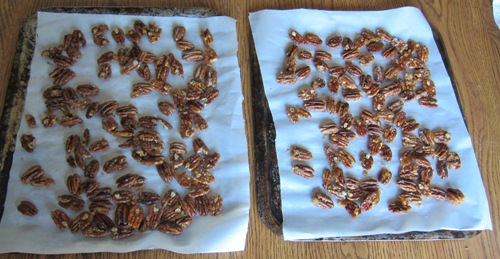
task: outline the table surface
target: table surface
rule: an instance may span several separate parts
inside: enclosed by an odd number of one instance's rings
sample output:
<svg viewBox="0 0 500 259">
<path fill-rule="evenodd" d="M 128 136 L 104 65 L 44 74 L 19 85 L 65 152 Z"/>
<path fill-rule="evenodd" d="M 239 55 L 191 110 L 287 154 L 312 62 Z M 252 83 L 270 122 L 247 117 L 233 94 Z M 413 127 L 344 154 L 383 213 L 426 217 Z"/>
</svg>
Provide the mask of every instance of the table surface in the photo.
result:
<svg viewBox="0 0 500 259">
<path fill-rule="evenodd" d="M 244 106 L 249 153 L 251 179 L 255 180 L 252 142 L 251 76 L 249 38 L 251 34 L 248 19 L 248 13 L 264 9 L 281 9 L 304 8 L 331 10 L 379 10 L 407 6 L 414 6 L 420 8 L 427 19 L 440 33 L 444 41 L 454 74 L 460 102 L 467 122 L 490 204 L 494 231 L 485 231 L 468 240 L 438 241 L 399 241 L 335 243 L 331 242 L 286 242 L 266 228 L 260 219 L 257 210 L 254 180 L 251 184 L 251 204 L 249 230 L 245 250 L 241 252 L 214 254 L 181 255 L 166 251 L 141 251 L 124 254 L 100 253 L 84 255 L 61 255 L 56 258 L 119 258 L 153 257 L 230 258 L 353 258 L 390 258 L 397 257 L 434 258 L 492 258 L 500 256 L 500 175 L 497 171 L 500 166 L 500 147 L 495 140 L 500 139 L 500 69 L 498 63 L 500 56 L 500 32 L 493 19 L 491 0 L 461 1 L 427 0 L 378 0 L 374 1 L 356 0 L 306 0 L 300 1 L 278 0 L 255 0 L 249 1 L 227 0 L 216 1 L 178 0 L 163 1 L 157 0 L 132 0 L 126 1 L 104 0 L 81 0 L 77 1 L 49 0 L 40 1 L 18 0 L 16 1 L 0 1 L 0 86 L 0 115 L 2 110 L 16 46 L 17 36 L 27 18 L 38 10 L 53 6 L 100 6 L 207 7 L 237 20 L 239 48 L 238 54 L 243 91 L 245 97 Z M 1 254 L 0 258 L 46 258 L 55 256 L 24 254 Z"/>
</svg>

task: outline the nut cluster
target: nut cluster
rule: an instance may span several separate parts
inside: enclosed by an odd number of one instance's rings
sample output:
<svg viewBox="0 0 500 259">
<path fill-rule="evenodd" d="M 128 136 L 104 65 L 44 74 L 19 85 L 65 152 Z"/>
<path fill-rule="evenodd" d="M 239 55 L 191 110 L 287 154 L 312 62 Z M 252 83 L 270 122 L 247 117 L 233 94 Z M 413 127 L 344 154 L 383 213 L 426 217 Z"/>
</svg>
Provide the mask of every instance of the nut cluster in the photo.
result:
<svg viewBox="0 0 500 259">
<path fill-rule="evenodd" d="M 324 147 L 324 153 L 331 167 L 323 172 L 323 189 L 337 199 L 342 207 L 354 218 L 362 212 L 372 209 L 378 202 L 381 194 L 379 184 L 389 184 L 393 174 L 384 167 L 379 173 L 378 179 L 371 178 L 361 179 L 345 175 L 340 165 L 350 169 L 357 162 L 355 157 L 347 151 L 351 141 L 358 137 L 366 137 L 368 141 L 367 150 L 359 150 L 359 161 L 364 170 L 364 175 L 369 174 L 378 155 L 386 163 L 392 161 L 393 155 L 401 153 L 399 158 L 401 162 L 396 183 L 401 190 L 396 201 L 389 204 L 389 212 L 406 213 L 411 209 L 410 203 L 421 205 L 423 197 L 432 197 L 439 200 L 448 200 L 458 206 L 465 198 L 460 190 L 451 188 L 444 190 L 431 185 L 434 170 L 429 159 L 437 158 L 436 170 L 439 177 L 444 178 L 448 177 L 448 170 L 461 168 L 461 160 L 458 154 L 449 150 L 447 144 L 451 139 L 451 134 L 445 130 L 432 130 L 421 127 L 420 123 L 406 114 L 403 110 L 405 103 L 416 100 L 424 108 L 437 108 L 436 87 L 431 78 L 431 71 L 425 67 L 430 53 L 426 46 L 412 40 L 406 42 L 379 28 L 375 32 L 364 28 L 354 39 L 336 34 L 323 41 L 320 37 L 312 33 L 307 33 L 303 36 L 295 30 L 290 30 L 289 37 L 292 42 L 285 51 L 286 59 L 283 69 L 277 76 L 277 83 L 286 85 L 293 84 L 309 77 L 313 68 L 320 74 L 327 74 L 328 80 L 319 77 L 313 78 L 310 85 L 298 91 L 297 97 L 303 101 L 303 107 L 286 106 L 285 113 L 292 123 L 299 123 L 300 119 L 311 118 L 314 112 L 327 112 L 338 116 L 339 121 L 326 121 L 318 127 L 331 144 Z M 334 203 L 328 195 L 321 190 L 316 190 L 313 196 L 312 202 L 320 208 L 332 208 Z M 370 98 L 372 102 L 372 109 L 365 109 L 359 114 L 352 114 L 349 110 L 349 102 L 354 102 L 363 98 Z M 320 46 L 324 42 L 328 48 L 334 50 L 341 47 L 341 57 L 337 59 L 328 51 L 319 49 L 312 53 L 299 47 L 305 45 Z M 309 179 L 313 177 L 314 169 L 308 165 L 294 164 L 291 169 L 294 173 Z M 361 69 L 375 61 L 376 55 L 390 61 L 387 66 L 373 65 L 372 75 Z M 291 154 L 292 159 L 296 159 L 309 151 L 293 146 Z M 402 138 L 403 146 L 393 151 L 389 144 L 393 142 L 398 135 Z M 312 61 L 312 66 L 306 63 Z"/>
<path fill-rule="evenodd" d="M 134 71 L 144 80 L 133 84 L 130 96 L 134 98 L 149 94 L 154 90 L 164 96 L 172 96 L 173 102 L 159 99 L 158 106 L 159 113 L 169 117 L 177 110 L 181 123 L 178 131 L 183 139 L 192 138 L 193 152 L 188 152 L 187 146 L 181 142 L 171 142 L 166 155 L 164 151 L 167 144 L 161 137 L 158 125 L 169 132 L 174 127 L 160 115 L 144 115 L 132 104 L 121 104 L 114 99 L 98 102 L 94 100 L 102 90 L 94 84 L 86 83 L 73 87 L 65 84 L 77 75 L 68 68 L 82 56 L 79 50 L 87 44 L 83 35 L 79 29 L 65 36 L 63 44 L 43 51 L 42 56 L 51 59 L 57 68 L 48 75 L 54 79 L 54 86 L 47 87 L 43 92 L 47 113 L 41 120 L 44 127 L 49 128 L 59 125 L 66 127 L 89 123 L 99 123 L 108 135 L 124 139 L 117 149 L 108 142 L 106 135 L 93 140 L 89 129 L 85 129 L 81 135 L 73 133 L 64 138 L 67 164 L 73 172 L 65 180 L 68 192 L 57 197 L 59 208 L 50 213 L 57 228 L 96 238 L 108 236 L 113 239 L 126 238 L 139 231 L 154 230 L 169 234 L 181 234 L 185 228 L 189 227 L 195 215 L 206 216 L 216 216 L 222 212 L 223 196 L 211 192 L 210 185 L 216 181 L 212 171 L 220 161 L 220 155 L 207 147 L 202 139 L 193 137 L 196 131 L 208 129 L 208 124 L 201 114 L 205 106 L 215 101 L 218 96 L 217 73 L 212 64 L 217 60 L 217 53 L 212 49 L 213 37 L 208 29 L 201 30 L 200 35 L 206 50 L 194 50 L 194 44 L 184 39 L 187 30 L 182 26 L 173 27 L 175 47 L 182 51 L 182 60 L 186 62 L 200 62 L 186 88 L 171 89 L 167 81 L 168 75 L 184 77 L 183 64 L 171 53 L 159 57 L 138 47 L 142 37 L 146 36 L 151 44 L 155 44 L 161 36 L 163 29 L 152 23 L 147 26 L 138 19 L 126 33 L 118 27 L 111 30 L 103 23 L 92 28 L 93 43 L 102 48 L 109 47 L 108 32 L 120 47 L 128 40 L 133 45 L 129 48 L 123 47 L 116 51 L 105 51 L 97 57 L 97 77 L 106 80 L 112 80 L 111 62 L 117 62 L 120 67 L 120 74 L 128 74 Z M 132 158 L 143 166 L 156 167 L 159 177 L 169 186 L 173 180 L 187 191 L 184 197 L 169 187 L 163 196 L 145 189 L 148 179 L 139 172 L 127 172 L 130 161 L 122 153 L 100 162 L 96 155 L 113 151 L 130 149 Z M 47 175 L 40 165 L 33 165 L 21 175 L 21 182 L 36 186 L 49 186 L 56 182 Z M 28 216 L 35 216 L 38 210 L 33 202 L 23 200 L 18 207 L 19 212 Z M 30 134 L 25 134 L 20 138 L 22 147 L 28 152 L 35 152 L 35 137 Z M 99 181 L 100 174 L 121 174 L 116 178 L 115 187 L 107 186 Z M 26 113 L 25 118 L 29 128 L 36 128 L 36 119 L 31 115 Z M 154 70 L 150 70 L 149 65 L 154 65 Z M 85 117 L 80 117 L 77 113 L 83 113 Z"/>
</svg>

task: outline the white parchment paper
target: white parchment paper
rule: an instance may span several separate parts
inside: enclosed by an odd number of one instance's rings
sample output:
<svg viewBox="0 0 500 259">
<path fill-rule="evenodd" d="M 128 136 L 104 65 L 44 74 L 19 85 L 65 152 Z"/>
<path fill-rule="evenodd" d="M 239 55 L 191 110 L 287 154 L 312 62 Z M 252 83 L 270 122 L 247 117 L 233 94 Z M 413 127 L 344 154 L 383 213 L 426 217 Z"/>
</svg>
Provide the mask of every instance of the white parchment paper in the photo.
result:
<svg viewBox="0 0 500 259">
<path fill-rule="evenodd" d="M 240 251 L 244 249 L 249 219 L 249 167 L 242 106 L 243 99 L 237 55 L 236 20 L 227 17 L 196 18 L 144 16 L 64 14 L 39 12 L 38 17 L 37 37 L 24 112 L 33 114 L 37 118 L 38 126 L 29 130 L 23 117 L 18 136 L 29 133 L 33 134 L 37 140 L 35 151 L 31 155 L 22 149 L 18 139 L 9 182 L 4 214 L 0 226 L 0 252 L 20 252 L 50 254 L 96 252 L 104 251 L 121 252 L 148 249 L 164 249 L 181 253 L 198 253 Z M 147 178 L 145 190 L 162 194 L 170 188 L 177 190 L 182 196 L 188 193 L 174 181 L 167 185 L 159 178 L 155 167 L 142 166 L 131 157 L 131 150 L 116 147 L 125 140 L 113 137 L 102 129 L 99 115 L 89 120 L 80 112 L 85 124 L 69 128 L 57 126 L 49 130 L 42 127 L 40 120 L 45 110 L 42 94 L 43 90 L 52 85 L 52 81 L 47 75 L 55 67 L 39 55 L 41 51 L 62 42 L 63 36 L 78 28 L 83 32 L 87 40 L 87 46 L 82 49 L 83 57 L 71 67 L 78 75 L 66 85 L 74 87 L 84 83 L 92 83 L 100 87 L 101 91 L 93 100 L 102 102 L 113 98 L 122 105 L 130 103 L 136 106 L 142 115 L 162 116 L 174 126 L 174 130 L 167 131 L 159 126 L 158 130 L 167 148 L 163 153 L 168 154 L 168 144 L 178 140 L 187 144 L 189 154 L 193 154 L 192 139 L 183 140 L 178 132 L 179 120 L 177 114 L 167 117 L 160 113 L 157 107 L 158 100 L 168 100 L 172 102 L 171 96 L 165 96 L 156 92 L 130 100 L 132 84 L 143 80 L 134 72 L 129 75 L 120 75 L 118 64 L 112 64 L 113 76 L 110 80 L 98 80 L 96 60 L 102 52 L 111 50 L 116 51 L 119 46 L 112 40 L 110 32 L 105 33 L 112 43 L 102 50 L 92 42 L 91 27 L 104 22 L 111 28 L 119 27 L 126 31 L 131 28 L 134 21 L 139 18 L 146 24 L 154 22 L 164 30 L 158 44 L 150 44 L 145 36 L 139 46 L 143 49 L 150 51 L 158 56 L 172 52 L 184 65 L 185 78 L 169 76 L 167 80 L 174 88 L 185 88 L 197 63 L 183 61 L 172 39 L 172 27 L 182 25 L 188 30 L 185 39 L 192 41 L 197 48 L 205 49 L 198 33 L 206 27 L 212 32 L 214 39 L 213 47 L 220 57 L 213 65 L 218 72 L 219 98 L 200 113 L 208 122 L 210 129 L 196 133 L 195 137 L 201 137 L 209 148 L 221 154 L 221 160 L 213 170 L 216 181 L 211 187 L 211 195 L 221 194 L 224 200 L 222 213 L 215 217 L 194 216 L 192 225 L 180 235 L 167 235 L 157 231 L 149 231 L 118 241 L 107 238 L 97 240 L 57 229 L 50 218 L 50 211 L 58 208 L 57 197 L 66 193 L 65 180 L 67 176 L 76 172 L 84 176 L 80 169 L 71 169 L 65 161 L 64 141 L 69 134 L 82 134 L 85 127 L 90 129 L 92 142 L 105 137 L 110 143 L 110 150 L 92 155 L 103 165 L 108 159 L 121 154 L 126 155 L 129 166 L 122 171 L 109 174 L 100 172 L 97 177 L 102 186 L 108 186 L 116 190 L 115 180 L 126 173 L 139 173 Z M 30 166 L 38 163 L 57 183 L 49 188 L 35 187 L 20 182 L 20 175 Z M 24 217 L 16 209 L 17 203 L 26 199 L 33 201 L 40 211 L 36 217 Z M 72 218 L 77 214 L 67 211 Z M 132 45 L 127 39 L 127 48 Z"/>
<path fill-rule="evenodd" d="M 266 94 L 276 127 L 276 146 L 280 173 L 284 238 L 288 240 L 367 235 L 387 233 L 402 233 L 412 231 L 431 231 L 441 229 L 466 230 L 492 229 L 488 203 L 468 131 L 467 131 L 452 85 L 433 37 L 431 28 L 418 8 L 406 7 L 397 9 L 384 11 L 326 11 L 301 9 L 280 11 L 274 10 L 265 10 L 249 14 L 250 22 Z M 430 57 L 427 66 L 432 72 L 432 77 L 437 87 L 437 96 L 439 107 L 435 109 L 422 108 L 416 101 L 406 103 L 404 109 L 410 118 L 414 118 L 421 124 L 421 128 L 438 129 L 446 129 L 452 133 L 452 140 L 449 144 L 450 149 L 458 152 L 462 159 L 462 170 L 456 171 L 451 169 L 449 179 L 439 179 L 436 175 L 430 184 L 444 188 L 460 188 L 466 196 L 465 202 L 457 208 L 450 203 L 424 198 L 422 206 L 412 205 L 413 209 L 406 215 L 390 213 L 387 208 L 389 203 L 397 197 L 398 189 L 395 183 L 399 166 L 398 151 L 402 146 L 400 130 L 395 141 L 389 145 L 393 151 L 393 159 L 390 163 L 383 162 L 379 156 L 375 156 L 375 163 L 368 176 L 363 176 L 359 156 L 361 150 L 367 151 L 367 138 L 357 138 L 346 148 L 358 161 L 352 169 L 343 168 L 346 176 L 354 176 L 359 179 L 377 176 L 380 169 L 385 165 L 393 174 L 393 180 L 386 186 L 381 185 L 381 200 L 375 208 L 352 219 L 342 207 L 337 204 L 333 209 L 327 210 L 314 206 L 311 201 L 312 194 L 321 187 L 323 170 L 330 167 L 322 149 L 328 141 L 319 130 L 319 125 L 329 121 L 339 122 L 338 116 L 322 112 L 312 112 L 312 118 L 300 120 L 299 124 L 291 124 L 285 113 L 285 106 L 302 106 L 302 101 L 296 97 L 298 91 L 309 86 L 313 78 L 318 77 L 328 80 L 327 73 L 321 74 L 313 68 L 310 77 L 290 86 L 276 84 L 276 75 L 283 70 L 285 59 L 285 49 L 291 42 L 288 36 L 289 30 L 294 29 L 303 35 L 308 32 L 317 34 L 324 40 L 336 33 L 349 36 L 353 39 L 364 28 L 372 29 L 384 28 L 392 34 L 406 41 L 412 39 L 427 45 L 430 50 Z M 292 173 L 291 168 L 293 163 L 289 155 L 289 148 L 295 144 L 305 147 L 313 153 L 313 160 L 307 162 L 317 171 L 313 179 L 307 180 Z M 331 52 L 335 59 L 328 64 L 344 65 L 339 48 L 333 51 L 323 44 L 316 48 L 302 45 L 298 47 L 314 52 L 315 48 Z M 350 103 L 350 112 L 356 116 L 365 108 L 372 109 L 371 99 L 365 98 Z M 380 54 L 376 54 L 375 62 L 362 69 L 367 73 L 371 74 L 373 64 L 385 65 Z M 320 98 L 330 94 L 327 88 L 319 91 Z M 299 68 L 303 63 L 313 67 L 312 61 L 299 61 Z M 434 168 L 437 160 L 431 160 Z"/>
</svg>

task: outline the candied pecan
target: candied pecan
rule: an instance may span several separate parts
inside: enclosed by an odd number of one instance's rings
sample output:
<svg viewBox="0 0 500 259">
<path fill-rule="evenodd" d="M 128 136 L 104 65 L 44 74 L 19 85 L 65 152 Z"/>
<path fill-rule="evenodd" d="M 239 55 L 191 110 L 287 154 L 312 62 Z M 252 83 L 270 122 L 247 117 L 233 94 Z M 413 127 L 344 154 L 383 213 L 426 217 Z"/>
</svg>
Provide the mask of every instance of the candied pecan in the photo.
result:
<svg viewBox="0 0 500 259">
<path fill-rule="evenodd" d="M 383 167 L 380 172 L 378 177 L 378 181 L 382 184 L 387 185 L 390 181 L 392 177 L 392 173 L 385 167 Z"/>
<path fill-rule="evenodd" d="M 172 163 L 173 162 L 163 162 L 163 163 L 156 166 L 157 170 L 157 171 L 159 175 L 165 183 L 170 183 L 172 180 L 175 173 L 175 169 Z"/>
<path fill-rule="evenodd" d="M 354 49 L 350 49 L 342 52 L 342 56 L 345 61 L 349 61 L 358 58 L 358 57 L 360 54 L 358 50 Z"/>
<path fill-rule="evenodd" d="M 113 205 L 111 201 L 109 200 L 95 200 L 97 201 L 92 201 L 89 206 L 89 210 L 93 213 L 109 214 L 111 210 L 112 205 Z"/>
<path fill-rule="evenodd" d="M 382 159 L 388 162 L 392 160 L 392 151 L 388 145 L 384 144 L 383 144 L 380 150 L 380 154 Z"/>
<path fill-rule="evenodd" d="M 448 152 L 448 155 L 446 159 L 446 163 L 449 170 L 453 169 L 458 170 L 461 168 L 461 159 L 457 152 Z"/>
<path fill-rule="evenodd" d="M 346 100 L 351 101 L 355 101 L 361 99 L 362 97 L 361 91 L 358 89 L 352 89 L 343 87 L 342 92 L 342 94 Z"/>
<path fill-rule="evenodd" d="M 424 96 L 420 98 L 419 99 L 418 101 L 420 105 L 429 108 L 437 108 L 438 106 L 437 101 L 434 97 L 428 96 Z"/>
<path fill-rule="evenodd" d="M 221 195 L 214 195 L 209 198 L 209 202 L 208 206 L 209 214 L 213 216 L 216 216 L 220 214 L 222 210 L 223 204 L 223 199 Z"/>
<path fill-rule="evenodd" d="M 331 198 L 329 197 L 324 193 L 320 191 L 316 191 L 318 192 L 315 192 L 312 199 L 312 203 L 318 207 L 326 209 L 330 209 L 334 207 L 334 204 Z"/>
<path fill-rule="evenodd" d="M 96 177 L 98 172 L 99 172 L 99 164 L 98 160 L 94 159 L 88 163 L 84 168 L 84 175 L 89 178 L 94 178 Z"/>
<path fill-rule="evenodd" d="M 409 211 L 411 210 L 411 206 L 407 204 L 407 203 L 400 200 L 393 201 L 395 202 L 390 203 L 388 208 L 390 212 L 395 213 L 400 213 L 405 214 Z"/>
<path fill-rule="evenodd" d="M 446 161 L 442 160 L 438 160 L 436 167 L 437 173 L 439 177 L 443 179 L 448 177 L 448 167 L 447 169 Z"/>
<path fill-rule="evenodd" d="M 194 170 L 197 166 L 201 163 L 202 159 L 199 155 L 199 154 L 196 153 L 191 156 L 185 159 L 183 166 L 190 171 Z"/>
<path fill-rule="evenodd" d="M 380 200 L 380 195 L 381 191 L 379 190 L 378 190 L 368 193 L 361 203 L 360 206 L 363 212 L 364 211 L 368 211 L 372 209 L 375 205 L 377 205 Z"/>
<path fill-rule="evenodd" d="M 177 203 L 180 197 L 178 193 L 171 189 L 167 191 L 166 192 L 161 201 L 162 207 L 171 206 Z"/>
<path fill-rule="evenodd" d="M 361 152 L 360 155 L 360 160 L 362 167 L 366 170 L 370 170 L 372 168 L 374 161 L 373 157 L 370 154 L 370 153 Z"/>
<path fill-rule="evenodd" d="M 129 173 L 122 176 L 116 180 L 117 186 L 119 188 L 125 188 L 140 189 L 144 187 L 145 185 L 146 178 L 137 174 L 133 174 Z"/>
<path fill-rule="evenodd" d="M 190 188 L 192 183 L 191 180 L 191 178 L 187 172 L 181 172 L 183 173 L 178 173 L 174 174 L 174 179 L 178 182 L 181 187 L 186 188 Z"/>
<path fill-rule="evenodd" d="M 94 179 L 86 179 L 86 180 L 80 183 L 80 187 L 78 193 L 84 193 L 88 194 L 99 188 L 99 182 Z"/>
<path fill-rule="evenodd" d="M 290 154 L 291 158 L 297 160 L 311 160 L 312 158 L 312 153 L 306 149 L 298 146 L 293 145 L 291 149 Z"/>
<path fill-rule="evenodd" d="M 30 153 L 33 152 L 35 146 L 36 140 L 36 139 L 33 135 L 29 134 L 23 134 L 20 139 L 21 145 L 26 151 Z"/>
<path fill-rule="evenodd" d="M 447 194 L 447 198 L 451 203 L 452 201 L 453 205 L 458 206 L 462 203 L 464 202 L 465 196 L 459 189 L 448 188 L 446 192 Z"/>
<path fill-rule="evenodd" d="M 358 59 L 360 63 L 360 65 L 364 66 L 368 66 L 375 58 L 373 54 L 369 53 L 364 53 L 359 55 Z M 375 44 L 374 42 L 373 44 Z"/>
<path fill-rule="evenodd" d="M 103 138 L 103 139 L 96 141 L 91 144 L 90 143 L 89 150 L 91 152 L 101 152 L 106 150 L 109 148 L 109 144 L 107 140 Z"/>
<path fill-rule="evenodd" d="M 182 40 L 186 33 L 186 31 L 185 27 L 181 26 L 175 26 L 173 29 L 173 38 L 176 42 L 180 40 Z"/>
<path fill-rule="evenodd" d="M 364 191 L 362 189 L 358 188 L 354 189 L 349 189 L 347 190 L 347 194 L 346 198 L 349 200 L 354 201 L 356 201 L 362 198 L 364 194 Z"/>
<path fill-rule="evenodd" d="M 153 192 L 142 191 L 138 193 L 138 197 L 137 202 L 144 204 L 149 205 L 153 204 L 160 200 L 160 196 L 157 194 Z"/>
<path fill-rule="evenodd" d="M 371 155 L 375 155 L 379 153 L 383 145 L 381 137 L 377 135 L 370 135 L 369 138 L 368 145 L 368 149 Z"/>
<path fill-rule="evenodd" d="M 117 156 L 105 162 L 103 169 L 106 173 L 110 173 L 113 172 L 118 171 L 128 166 L 128 162 L 126 162 L 126 157 L 124 156 Z"/>
<path fill-rule="evenodd" d="M 342 41 L 342 36 L 339 34 L 335 34 L 327 39 L 326 44 L 326 45 L 332 49 L 336 49 L 337 47 L 341 45 Z"/>
<path fill-rule="evenodd" d="M 340 200 L 339 203 L 340 206 L 345 207 L 346 210 L 353 219 L 354 219 L 359 215 L 361 214 L 361 210 L 357 203 L 353 202 L 355 201 L 347 200 Z"/>
<path fill-rule="evenodd" d="M 71 220 L 67 214 L 64 211 L 57 209 L 53 211 L 51 211 L 51 217 L 54 223 L 60 230 L 64 230 L 70 226 L 71 224 Z"/>
<path fill-rule="evenodd" d="M 131 94 L 131 98 L 135 98 L 140 96 L 150 94 L 153 90 L 151 83 L 145 82 L 138 82 L 133 85 L 132 93 Z"/>
<path fill-rule="evenodd" d="M 75 211 L 79 211 L 82 210 L 85 204 L 85 201 L 80 198 L 76 195 L 70 195 L 67 194 L 59 196 L 58 201 L 59 206 L 63 207 L 63 208 Z"/>
<path fill-rule="evenodd" d="M 412 192 L 403 192 L 403 193 L 399 195 L 399 199 L 403 201 L 403 203 L 413 203 L 421 206 L 422 200 L 420 193 Z"/>
<path fill-rule="evenodd" d="M 67 114 L 69 115 L 64 115 L 58 122 L 61 126 L 68 127 L 72 127 L 78 124 L 82 124 L 83 122 L 83 120 L 77 115 L 71 114 Z"/>
<path fill-rule="evenodd" d="M 142 208 L 137 204 L 132 203 L 130 207 L 129 206 L 128 218 L 127 223 L 128 221 L 128 226 L 129 226 L 134 229 L 138 229 L 144 217 L 144 212 Z"/>
<path fill-rule="evenodd" d="M 80 194 L 80 185 L 81 179 L 79 175 L 77 174 L 73 174 L 69 176 L 68 177 L 66 183 L 68 190 L 70 193 L 76 195 Z"/>
<path fill-rule="evenodd" d="M 112 198 L 113 202 L 118 203 L 128 203 L 132 202 L 135 198 L 135 194 L 133 191 L 127 190 L 117 190 L 112 194 Z"/>
<path fill-rule="evenodd" d="M 29 168 L 23 173 L 21 177 L 21 181 L 24 183 L 30 183 L 32 180 L 40 178 L 44 175 L 45 172 L 44 171 L 41 167 L 40 165 L 34 165 Z"/>
<path fill-rule="evenodd" d="M 436 187 L 432 187 L 430 190 L 430 196 L 435 199 L 444 201 L 448 199 L 448 195 L 447 191 L 444 190 L 440 188 Z"/>
<path fill-rule="evenodd" d="M 403 190 L 409 192 L 416 192 L 418 191 L 417 184 L 411 180 L 401 179 L 396 182 L 396 184 Z"/>
<path fill-rule="evenodd" d="M 315 170 L 311 167 L 307 165 L 303 164 L 297 164 L 291 167 L 293 172 L 294 173 L 305 178 L 306 179 L 310 179 L 314 176 L 314 172 Z"/>
<path fill-rule="evenodd" d="M 201 163 L 207 170 L 211 170 L 212 169 L 217 165 L 220 159 L 220 154 L 214 152 L 211 154 L 209 154 L 204 157 L 202 163 Z"/>
<path fill-rule="evenodd" d="M 183 228 L 179 225 L 177 223 L 171 222 L 162 222 L 157 226 L 157 230 L 163 233 L 168 234 L 172 234 L 177 235 L 182 233 L 183 232 Z"/>
<path fill-rule="evenodd" d="M 24 200 L 20 202 L 21 203 L 17 206 L 17 210 L 22 214 L 26 216 L 32 217 L 36 215 L 38 213 L 38 209 L 37 208 L 31 201 Z"/>
</svg>

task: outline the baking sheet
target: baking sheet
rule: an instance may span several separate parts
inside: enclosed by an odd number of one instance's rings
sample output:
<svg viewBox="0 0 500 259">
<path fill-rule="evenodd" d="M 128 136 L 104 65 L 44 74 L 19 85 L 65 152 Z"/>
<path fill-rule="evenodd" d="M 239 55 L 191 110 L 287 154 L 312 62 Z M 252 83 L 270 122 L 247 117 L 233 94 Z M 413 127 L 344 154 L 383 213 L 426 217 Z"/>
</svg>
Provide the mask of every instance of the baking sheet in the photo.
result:
<svg viewBox="0 0 500 259">
<path fill-rule="evenodd" d="M 492 228 L 488 204 L 470 139 L 456 99 L 454 91 L 433 37 L 432 30 L 419 10 L 411 7 L 407 7 L 387 11 L 355 12 L 309 10 L 304 9 L 283 11 L 267 10 L 250 13 L 250 22 L 265 90 L 276 128 L 276 148 L 280 173 L 284 239 L 290 240 L 383 234 L 393 234 L 414 231 L 432 231 L 441 229 L 460 230 L 479 230 Z M 337 204 L 333 210 L 324 210 L 312 205 L 311 200 L 313 192 L 321 186 L 322 170 L 329 167 L 323 152 L 323 146 L 328 142 L 318 130 L 320 123 L 337 119 L 326 113 L 312 112 L 314 118 L 303 120 L 296 126 L 290 122 L 284 112 L 286 105 L 301 106 L 303 102 L 296 97 L 297 89 L 303 89 L 316 76 L 327 79 L 326 75 L 322 75 L 315 71 L 306 79 L 290 86 L 276 84 L 276 76 L 282 69 L 285 59 L 284 50 L 291 42 L 288 36 L 289 29 L 294 29 L 301 33 L 312 32 L 325 39 L 335 33 L 353 37 L 364 28 L 374 30 L 381 27 L 404 40 L 412 39 L 427 45 L 431 54 L 427 66 L 432 72 L 432 78 L 437 86 L 439 109 L 423 109 L 415 102 L 405 104 L 404 109 L 411 118 L 415 118 L 424 127 L 431 129 L 446 129 L 452 133 L 452 141 L 449 145 L 451 150 L 458 152 L 462 159 L 462 169 L 458 171 L 451 171 L 448 179 L 433 178 L 432 186 L 460 188 L 466 196 L 466 201 L 458 208 L 447 202 L 441 202 L 425 198 L 421 207 L 415 205 L 407 215 L 393 214 L 387 211 L 388 204 L 395 199 L 398 191 L 394 178 L 388 186 L 381 186 L 382 192 L 381 201 L 374 209 L 359 216 L 354 220 Z M 292 163 L 287 150 L 294 144 L 302 145 L 312 151 L 314 159 L 308 163 L 317 171 L 314 179 L 306 180 L 290 172 Z M 395 155 L 392 162 L 383 164 L 378 156 L 369 176 L 375 177 L 382 165 L 386 166 L 396 175 L 399 164 Z M 358 138 L 346 148 L 359 160 L 359 150 L 366 150 L 366 138 Z M 350 113 L 357 114 L 365 107 L 371 107 L 371 100 L 366 99 L 351 103 Z M 347 175 L 363 179 L 361 166 L 358 162 L 352 170 L 343 168 Z M 340 57 L 340 50 L 332 51 L 324 45 L 318 49 L 330 51 L 334 56 L 334 64 L 344 65 Z M 402 144 L 400 139 L 390 145 L 393 151 Z M 299 46 L 310 51 L 314 49 L 309 46 Z M 371 71 L 372 66 L 368 66 L 364 71 Z M 320 97 L 326 95 L 327 91 L 320 93 Z M 269 26 L 269 24 L 279 24 L 279 26 Z M 377 64 L 382 64 L 376 57 Z"/>
<path fill-rule="evenodd" d="M 34 154 L 27 154 L 17 142 L 12 167 L 4 213 L 0 226 L 0 252 L 20 252 L 53 254 L 110 251 L 115 252 L 126 252 L 144 249 L 164 249 L 182 253 L 193 253 L 239 251 L 244 249 L 248 224 L 249 202 L 249 174 L 247 148 L 241 104 L 243 100 L 237 57 L 237 45 L 235 20 L 228 17 L 198 18 L 67 14 L 39 12 L 38 17 L 37 44 L 35 48 L 26 102 L 25 111 L 39 119 L 45 110 L 41 92 L 52 83 L 46 74 L 53 69 L 40 54 L 43 49 L 61 42 L 63 35 L 79 27 L 85 35 L 88 43 L 82 50 L 83 57 L 71 68 L 79 75 L 67 84 L 73 87 L 82 83 L 94 83 L 102 89 L 95 101 L 104 101 L 113 98 L 122 104 L 131 103 L 138 107 L 141 114 L 160 115 L 156 106 L 158 100 L 172 100 L 168 97 L 155 93 L 130 100 L 129 96 L 133 83 L 143 80 L 133 73 L 125 76 L 119 75 L 117 66 L 113 68 L 113 80 L 104 81 L 97 78 L 96 58 L 105 51 L 118 49 L 113 41 L 106 49 L 100 49 L 92 43 L 90 30 L 92 26 L 105 21 L 111 28 L 116 26 L 125 29 L 131 28 L 133 21 L 139 18 L 146 23 L 154 20 L 163 30 L 163 35 L 155 46 L 143 39 L 139 47 L 159 55 L 171 52 L 180 60 L 180 51 L 176 49 L 172 39 L 171 28 L 176 25 L 183 25 L 187 30 L 186 38 L 198 47 L 204 48 L 198 33 L 203 28 L 209 28 L 214 37 L 214 48 L 220 59 L 213 65 L 218 72 L 219 98 L 203 110 L 202 114 L 209 122 L 209 129 L 194 135 L 203 139 L 209 148 L 221 154 L 221 161 L 213 171 L 216 181 L 211 187 L 211 194 L 221 194 L 224 199 L 223 212 L 217 217 L 194 217 L 192 225 L 179 236 L 166 235 L 157 231 L 140 233 L 124 240 L 94 239 L 59 231 L 50 218 L 50 211 L 57 208 L 57 196 L 66 193 L 65 178 L 74 172 L 67 166 L 63 149 L 65 138 L 71 134 L 81 134 L 86 126 L 92 135 L 91 142 L 106 137 L 112 147 L 109 151 L 93 155 L 102 164 L 108 159 L 119 154 L 127 156 L 128 168 L 120 172 L 107 175 L 99 173 L 98 178 L 102 185 L 114 187 L 116 179 L 127 172 L 140 172 L 148 179 L 145 190 L 162 194 L 171 187 L 183 195 L 187 193 L 175 183 L 167 185 L 159 178 L 154 167 L 144 167 L 131 158 L 129 150 L 120 150 L 115 147 L 124 140 L 113 137 L 101 130 L 100 119 L 94 118 L 92 122 L 70 128 L 57 127 L 47 130 L 40 125 L 34 129 L 28 129 L 23 118 L 18 135 L 30 132 L 38 139 Z M 56 180 L 56 184 L 50 188 L 37 188 L 23 184 L 19 180 L 20 174 L 34 163 L 40 163 L 49 176 Z M 16 209 L 17 203 L 24 199 L 32 200 L 39 208 L 38 216 L 31 218 L 20 216 Z M 169 77 L 168 81 L 175 88 L 184 87 L 191 77 L 195 64 L 181 61 L 184 65 L 185 79 Z M 183 141 L 190 151 L 192 139 L 182 140 L 177 130 L 166 131 L 159 129 L 164 142 Z M 179 124 L 177 114 L 166 118 L 177 129 Z"/>
</svg>

